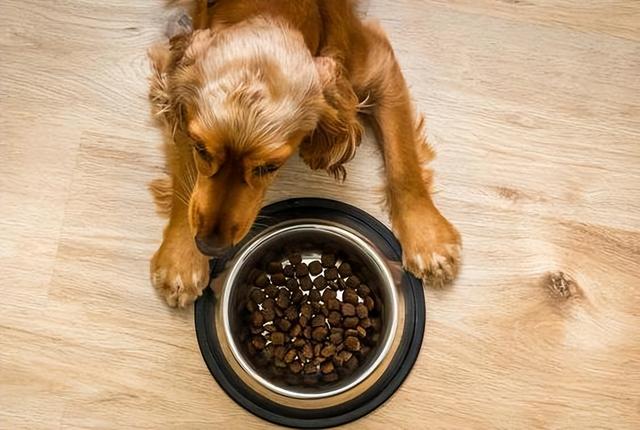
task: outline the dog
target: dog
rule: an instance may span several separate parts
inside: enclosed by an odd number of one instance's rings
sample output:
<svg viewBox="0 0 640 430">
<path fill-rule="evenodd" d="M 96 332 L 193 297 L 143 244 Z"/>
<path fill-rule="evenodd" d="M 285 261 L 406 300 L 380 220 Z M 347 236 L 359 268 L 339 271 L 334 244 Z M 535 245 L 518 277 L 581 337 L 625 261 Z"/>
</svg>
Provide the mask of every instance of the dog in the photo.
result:
<svg viewBox="0 0 640 430">
<path fill-rule="evenodd" d="M 285 162 L 297 153 L 311 169 L 322 169 L 342 181 L 346 175 L 345 164 L 352 159 L 363 135 L 362 120 L 368 120 L 375 131 L 383 154 L 386 180 L 386 202 L 393 230 L 402 245 L 404 268 L 428 283 L 440 286 L 453 280 L 458 270 L 461 250 L 460 234 L 435 206 L 431 197 L 432 174 L 427 165 L 435 155 L 425 138 L 423 117 L 415 112 L 407 86 L 387 36 L 378 24 L 358 18 L 355 0 L 199 0 L 188 3 L 192 28 L 150 48 L 149 54 L 152 70 L 149 93 L 154 116 L 158 118 L 170 144 L 167 149 L 170 180 L 155 181 L 151 188 L 169 217 L 161 245 L 151 260 L 151 281 L 170 306 L 185 307 L 194 301 L 208 284 L 208 259 L 239 243 L 249 231 L 260 210 L 265 192 Z"/>
</svg>

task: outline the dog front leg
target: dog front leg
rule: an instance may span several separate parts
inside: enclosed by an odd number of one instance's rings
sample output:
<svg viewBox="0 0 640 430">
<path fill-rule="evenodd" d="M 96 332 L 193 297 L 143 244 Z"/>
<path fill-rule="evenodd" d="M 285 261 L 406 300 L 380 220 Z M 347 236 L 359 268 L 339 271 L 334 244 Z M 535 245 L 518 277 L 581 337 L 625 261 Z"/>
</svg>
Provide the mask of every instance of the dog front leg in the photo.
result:
<svg viewBox="0 0 640 430">
<path fill-rule="evenodd" d="M 196 176 L 196 172 L 190 148 L 186 145 L 180 146 L 172 144 L 169 150 L 169 165 L 172 171 L 171 189 L 163 191 L 170 194 L 170 216 L 168 224 L 164 231 L 162 244 L 154 255 L 151 261 L 151 279 L 154 286 L 170 306 L 186 307 L 201 295 L 208 282 L 209 276 L 209 258 L 201 254 L 195 244 L 188 220 L 188 204 L 191 192 Z"/>
<path fill-rule="evenodd" d="M 368 70 L 374 73 L 366 77 L 375 103 L 372 114 L 383 154 L 386 173 L 386 195 L 393 229 L 403 248 L 403 266 L 421 279 L 435 286 L 441 286 L 453 280 L 457 273 L 461 250 L 461 241 L 458 232 L 436 207 L 431 197 L 431 172 L 425 165 L 434 156 L 422 131 L 422 119 L 416 116 L 410 98 L 409 92 L 390 45 L 380 29 L 370 32 L 371 47 L 369 51 Z"/>
</svg>

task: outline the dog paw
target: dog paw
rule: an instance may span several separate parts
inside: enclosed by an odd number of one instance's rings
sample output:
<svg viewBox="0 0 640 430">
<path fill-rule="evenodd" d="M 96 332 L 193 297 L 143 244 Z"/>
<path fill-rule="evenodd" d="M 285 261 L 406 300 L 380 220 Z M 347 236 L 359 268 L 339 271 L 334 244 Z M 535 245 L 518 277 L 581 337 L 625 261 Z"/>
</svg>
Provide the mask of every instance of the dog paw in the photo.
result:
<svg viewBox="0 0 640 430">
<path fill-rule="evenodd" d="M 413 222 L 406 223 L 399 238 L 403 249 L 403 267 L 425 283 L 440 288 L 452 282 L 457 275 L 461 256 L 461 245 L 460 236 L 453 226 L 440 215 L 434 218 L 424 217 L 414 218 Z"/>
<path fill-rule="evenodd" d="M 403 267 L 425 283 L 440 288 L 452 282 L 457 275 L 461 250 L 461 246 L 457 244 L 446 244 L 435 247 L 425 244 L 414 249 L 403 251 Z"/>
<path fill-rule="evenodd" d="M 151 281 L 153 285 L 171 307 L 179 307 L 183 308 L 191 304 L 201 295 L 209 280 L 209 259 L 201 254 L 192 243 L 174 243 L 165 241 L 153 257 L 151 261 Z"/>
</svg>

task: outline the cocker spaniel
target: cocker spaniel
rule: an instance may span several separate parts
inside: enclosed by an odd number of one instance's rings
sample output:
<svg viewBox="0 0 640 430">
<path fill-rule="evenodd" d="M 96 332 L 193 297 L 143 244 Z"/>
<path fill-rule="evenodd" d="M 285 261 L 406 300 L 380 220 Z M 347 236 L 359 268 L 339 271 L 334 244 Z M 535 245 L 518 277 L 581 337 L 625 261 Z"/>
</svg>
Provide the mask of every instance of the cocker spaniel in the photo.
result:
<svg viewBox="0 0 640 430">
<path fill-rule="evenodd" d="M 450 281 L 456 276 L 461 248 L 460 235 L 435 207 L 430 194 L 432 175 L 426 164 L 434 157 L 423 132 L 423 118 L 414 110 L 407 87 L 388 38 L 378 24 L 359 19 L 354 1 L 344 0 L 182 0 L 190 9 L 191 29 L 151 48 L 150 55 L 153 71 L 149 93 L 154 112 L 167 134 L 170 180 L 155 181 L 151 187 L 170 216 L 162 242 L 151 263 L 151 281 L 171 306 L 186 306 L 196 299 L 208 283 L 208 259 L 240 241 L 248 233 L 261 207 L 265 192 L 284 163 L 297 152 L 311 169 L 323 169 L 340 180 L 346 176 L 345 165 L 354 156 L 363 132 L 361 121 L 368 118 L 378 136 L 386 173 L 386 199 L 394 233 L 402 244 L 404 267 L 419 278 L 438 286 Z"/>
</svg>

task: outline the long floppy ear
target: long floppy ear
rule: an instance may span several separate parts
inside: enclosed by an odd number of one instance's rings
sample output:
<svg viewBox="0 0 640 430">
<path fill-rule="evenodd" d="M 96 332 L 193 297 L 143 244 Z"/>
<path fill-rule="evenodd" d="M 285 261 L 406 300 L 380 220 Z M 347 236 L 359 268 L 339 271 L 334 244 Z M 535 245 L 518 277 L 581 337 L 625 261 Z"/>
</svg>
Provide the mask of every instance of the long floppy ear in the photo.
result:
<svg viewBox="0 0 640 430">
<path fill-rule="evenodd" d="M 170 73 L 178 66 L 188 46 L 192 35 L 189 33 L 183 33 L 168 40 L 155 44 L 149 49 L 148 54 L 152 68 L 152 73 L 150 77 L 150 81 L 149 98 L 151 103 L 153 116 L 161 123 L 170 134 L 174 135 L 178 128 L 181 117 L 180 107 L 176 105 L 174 98 L 171 93 L 169 78 Z"/>
<path fill-rule="evenodd" d="M 332 59 L 328 57 L 317 57 L 315 61 L 322 84 L 325 106 L 316 128 L 301 145 L 300 150 L 301 157 L 311 169 L 323 169 L 336 178 L 342 180 L 346 179 L 346 170 L 343 165 L 354 157 L 356 149 L 360 143 L 363 132 L 363 128 L 358 119 L 359 101 L 351 85 L 340 66 Z"/>
</svg>

